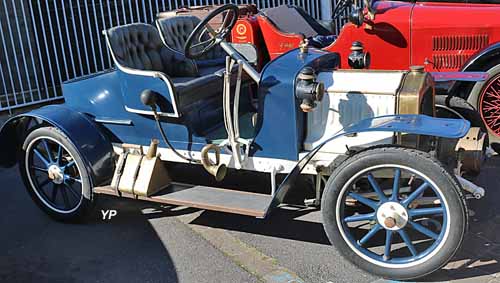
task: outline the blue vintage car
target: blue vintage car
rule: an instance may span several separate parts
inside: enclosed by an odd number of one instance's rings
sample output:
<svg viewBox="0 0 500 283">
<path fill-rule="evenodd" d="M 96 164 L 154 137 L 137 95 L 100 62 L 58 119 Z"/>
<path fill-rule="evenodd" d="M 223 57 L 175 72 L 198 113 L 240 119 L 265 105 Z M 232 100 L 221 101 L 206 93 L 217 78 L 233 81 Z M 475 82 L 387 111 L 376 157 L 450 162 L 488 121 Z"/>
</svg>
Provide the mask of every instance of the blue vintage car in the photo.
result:
<svg viewBox="0 0 500 283">
<path fill-rule="evenodd" d="M 85 216 L 92 208 L 96 195 L 102 194 L 266 218 L 286 200 L 287 195 L 305 190 L 303 179 L 311 180 L 316 196 L 307 204 L 321 206 L 325 230 L 331 242 L 345 257 L 364 269 L 387 278 L 406 279 L 423 276 L 443 266 L 460 247 L 467 225 L 466 195 L 481 197 L 485 191 L 460 176 L 462 169 L 475 168 L 473 163 L 459 157 L 480 155 L 484 143 L 466 120 L 435 117 L 432 77 L 418 69 L 410 71 L 337 71 L 338 54 L 321 51 L 304 45 L 285 54 L 265 66 L 260 72 L 255 69 L 256 53 L 252 47 L 228 43 L 225 39 L 235 24 L 238 11 L 234 5 L 225 5 L 215 10 L 200 22 L 186 16 L 165 19 L 158 23 L 162 31 L 148 24 L 133 24 L 112 28 L 104 33 L 116 68 L 63 84 L 65 104 L 48 106 L 11 118 L 0 131 L 1 167 L 11 167 L 18 164 L 24 185 L 36 204 L 53 218 L 63 221 L 75 221 Z M 268 192 L 253 192 L 244 184 L 228 186 L 222 179 L 243 171 L 254 178 L 270 178 Z M 197 174 L 187 178 L 178 172 L 192 169 Z M 219 28 L 210 21 L 222 15 L 224 19 Z M 454 141 L 450 150 L 445 141 Z M 183 51 L 171 45 L 186 46 Z M 455 161 L 444 164 L 437 159 Z"/>
</svg>

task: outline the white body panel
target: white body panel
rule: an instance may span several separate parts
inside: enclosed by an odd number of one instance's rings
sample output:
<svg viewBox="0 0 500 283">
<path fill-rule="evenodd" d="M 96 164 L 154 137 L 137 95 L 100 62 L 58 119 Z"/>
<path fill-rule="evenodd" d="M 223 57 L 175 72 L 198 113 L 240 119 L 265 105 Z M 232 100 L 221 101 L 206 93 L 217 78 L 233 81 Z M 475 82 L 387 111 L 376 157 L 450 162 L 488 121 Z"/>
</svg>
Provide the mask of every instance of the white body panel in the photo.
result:
<svg viewBox="0 0 500 283">
<path fill-rule="evenodd" d="M 405 72 L 383 71 L 337 71 L 333 72 L 325 72 L 318 74 L 318 80 L 324 82 L 326 91 L 323 101 L 311 112 L 307 116 L 307 132 L 304 146 L 305 150 L 311 150 L 344 128 L 363 119 L 379 116 L 395 114 L 396 104 L 396 95 L 400 87 Z M 370 133 L 360 133 L 355 136 L 339 138 L 324 147 L 321 152 L 327 153 L 344 154 L 347 146 L 369 146 L 384 143 L 392 143 L 393 132 L 372 132 Z"/>
<path fill-rule="evenodd" d="M 325 97 L 307 117 L 307 134 L 305 142 L 305 151 L 299 154 L 299 159 L 305 157 L 310 151 L 327 139 L 331 137 L 345 127 L 366 118 L 394 114 L 396 108 L 395 99 L 405 72 L 355 71 L 337 71 L 320 73 L 317 79 L 325 83 L 326 91 Z M 346 146 L 366 146 L 384 143 L 392 143 L 393 132 L 373 132 L 371 133 L 361 133 L 353 137 L 342 137 L 325 146 L 302 171 L 303 174 L 317 174 L 316 165 L 327 167 L 340 155 L 344 155 L 346 151 Z M 297 165 L 297 161 L 270 158 L 254 157 L 248 157 L 241 169 L 260 172 L 288 174 Z M 174 162 L 187 163 L 187 161 L 177 156 L 169 148 L 157 148 L 161 160 Z M 227 152 L 222 152 L 220 157 L 222 162 L 230 168 L 236 168 L 233 155 Z M 201 152 L 178 150 L 182 155 L 195 159 L 201 159 Z M 114 150 L 118 155 L 122 152 L 122 144 L 114 144 Z M 215 156 L 212 151 L 209 155 L 211 159 L 215 161 Z M 147 152 L 149 147 L 143 145 L 143 152 Z"/>
</svg>

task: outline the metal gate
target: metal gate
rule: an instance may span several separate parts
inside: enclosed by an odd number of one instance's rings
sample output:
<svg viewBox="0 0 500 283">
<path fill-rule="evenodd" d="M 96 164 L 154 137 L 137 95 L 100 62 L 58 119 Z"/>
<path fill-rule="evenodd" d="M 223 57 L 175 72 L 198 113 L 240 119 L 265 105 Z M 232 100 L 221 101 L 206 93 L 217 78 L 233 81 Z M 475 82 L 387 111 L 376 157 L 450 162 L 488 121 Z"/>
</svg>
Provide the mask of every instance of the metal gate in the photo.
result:
<svg viewBox="0 0 500 283">
<path fill-rule="evenodd" d="M 101 31 L 111 27 L 134 22 L 153 22 L 158 12 L 175 9 L 183 6 L 223 4 L 227 2 L 238 4 L 254 3 L 260 9 L 286 4 L 300 6 L 315 18 L 320 19 L 322 10 L 331 7 L 329 0 L 0 0 L 0 112 L 34 104 L 60 99 L 62 82 L 107 69 L 112 66 L 112 61 L 101 35 Z"/>
</svg>

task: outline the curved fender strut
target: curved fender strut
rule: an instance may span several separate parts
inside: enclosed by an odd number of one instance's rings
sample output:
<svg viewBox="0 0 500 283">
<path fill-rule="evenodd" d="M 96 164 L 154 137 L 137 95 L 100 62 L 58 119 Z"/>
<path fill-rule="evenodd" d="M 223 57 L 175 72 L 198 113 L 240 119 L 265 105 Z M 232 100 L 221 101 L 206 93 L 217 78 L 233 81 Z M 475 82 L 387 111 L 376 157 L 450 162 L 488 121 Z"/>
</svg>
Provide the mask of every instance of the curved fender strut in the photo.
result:
<svg viewBox="0 0 500 283">
<path fill-rule="evenodd" d="M 460 138 L 466 135 L 470 127 L 469 121 L 460 119 L 436 118 L 424 115 L 389 115 L 366 119 L 345 128 L 340 131 L 316 147 L 297 163 L 293 170 L 289 173 L 277 189 L 273 199 L 266 213 L 266 216 L 276 207 L 281 204 L 284 198 L 292 188 L 297 178 L 301 173 L 305 167 L 320 150 L 325 145 L 342 136 L 363 132 L 372 132 L 377 131 L 414 134 L 440 137 L 447 138 Z"/>
<path fill-rule="evenodd" d="M 39 109 L 13 117 L 6 122 L 0 130 L 0 147 L 5 154 L 0 155 L 0 167 L 8 168 L 14 166 L 17 162 L 17 151 L 22 145 L 24 136 L 30 119 L 34 118 L 42 121 L 64 132 L 79 151 L 86 164 L 88 170 L 92 176 L 93 185 L 98 186 L 108 181 L 112 178 L 114 170 L 113 153 L 112 143 L 109 140 L 95 124 L 84 114 L 71 109 L 63 105 L 50 105 Z"/>
</svg>

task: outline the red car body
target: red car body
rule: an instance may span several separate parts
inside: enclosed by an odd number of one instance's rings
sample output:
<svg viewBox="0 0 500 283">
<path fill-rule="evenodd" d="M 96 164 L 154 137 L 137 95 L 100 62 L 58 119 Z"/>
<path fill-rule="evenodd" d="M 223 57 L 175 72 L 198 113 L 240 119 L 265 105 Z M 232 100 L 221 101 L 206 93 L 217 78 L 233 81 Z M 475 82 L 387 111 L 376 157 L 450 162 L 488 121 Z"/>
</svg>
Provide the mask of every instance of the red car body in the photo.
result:
<svg viewBox="0 0 500 283">
<path fill-rule="evenodd" d="M 343 27 L 336 41 L 323 49 L 328 51 L 340 53 L 341 57 L 341 68 L 349 68 L 347 61 L 351 46 L 354 41 L 362 42 L 366 51 L 373 55 L 369 69 L 408 69 L 413 65 L 425 65 L 427 71 L 459 71 L 469 59 L 479 51 L 495 43 L 500 42 L 500 4 L 482 4 L 392 1 L 378 1 L 372 5 L 376 12 L 375 20 L 357 27 L 349 22 Z M 242 17 L 233 32 L 233 42 L 251 42 L 259 47 L 263 44 L 256 39 L 260 32 L 265 40 L 265 45 L 272 59 L 298 46 L 303 37 L 299 34 L 282 32 L 268 19 L 261 14 Z"/>
<path fill-rule="evenodd" d="M 377 1 L 372 4 L 375 15 L 373 21 L 365 16 L 365 21 L 360 27 L 348 22 L 343 26 L 335 41 L 322 49 L 340 54 L 340 69 L 349 69 L 348 59 L 354 40 L 362 43 L 365 51 L 371 55 L 369 69 L 408 70 L 411 66 L 420 65 L 425 66 L 425 70 L 435 72 L 460 71 L 482 71 L 490 73 L 490 80 L 478 85 L 461 85 L 455 95 L 462 96 L 478 109 L 485 124 L 495 136 L 500 137 L 500 1 L 490 0 L 477 3 L 459 3 L 420 1 Z M 249 15 L 240 18 L 232 35 L 232 42 L 254 43 L 262 56 L 268 56 L 271 60 L 290 50 L 297 47 L 303 38 L 301 34 L 281 31 L 263 12 L 256 15 Z"/>
</svg>

